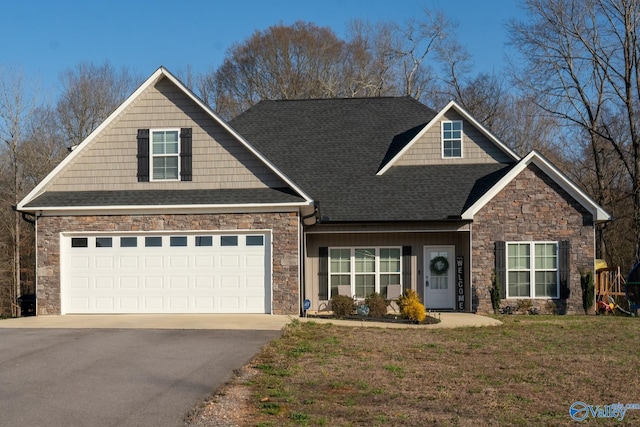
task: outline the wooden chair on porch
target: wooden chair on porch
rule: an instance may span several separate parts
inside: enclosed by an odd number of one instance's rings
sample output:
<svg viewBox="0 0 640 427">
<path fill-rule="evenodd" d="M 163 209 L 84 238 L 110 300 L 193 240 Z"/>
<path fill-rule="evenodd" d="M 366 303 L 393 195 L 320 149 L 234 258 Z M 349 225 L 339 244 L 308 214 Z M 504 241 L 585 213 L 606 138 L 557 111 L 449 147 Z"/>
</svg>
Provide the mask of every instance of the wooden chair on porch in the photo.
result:
<svg viewBox="0 0 640 427">
<path fill-rule="evenodd" d="M 347 296 L 352 297 L 351 292 L 351 286 L 349 285 L 338 285 L 338 295 Z"/>
</svg>

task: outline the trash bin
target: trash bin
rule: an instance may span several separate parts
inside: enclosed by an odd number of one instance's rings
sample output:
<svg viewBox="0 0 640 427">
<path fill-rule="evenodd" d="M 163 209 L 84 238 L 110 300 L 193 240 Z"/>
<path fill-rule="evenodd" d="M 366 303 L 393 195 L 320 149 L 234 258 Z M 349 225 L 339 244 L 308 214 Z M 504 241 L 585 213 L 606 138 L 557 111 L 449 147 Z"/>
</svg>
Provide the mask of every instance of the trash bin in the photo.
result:
<svg viewBox="0 0 640 427">
<path fill-rule="evenodd" d="M 21 313 L 22 317 L 31 316 L 36 316 L 36 295 L 23 295 L 17 299 L 21 309 Z"/>
</svg>

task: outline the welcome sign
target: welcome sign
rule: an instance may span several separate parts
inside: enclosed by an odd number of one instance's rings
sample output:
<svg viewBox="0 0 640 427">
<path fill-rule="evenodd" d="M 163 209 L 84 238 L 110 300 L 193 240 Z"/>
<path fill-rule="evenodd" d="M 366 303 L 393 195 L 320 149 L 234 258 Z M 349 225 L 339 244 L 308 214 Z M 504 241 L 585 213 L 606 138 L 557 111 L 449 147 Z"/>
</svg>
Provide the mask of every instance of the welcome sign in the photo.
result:
<svg viewBox="0 0 640 427">
<path fill-rule="evenodd" d="M 463 256 L 457 256 L 456 259 L 456 304 L 458 311 L 464 311 L 465 306 L 464 285 L 464 265 Z"/>
</svg>

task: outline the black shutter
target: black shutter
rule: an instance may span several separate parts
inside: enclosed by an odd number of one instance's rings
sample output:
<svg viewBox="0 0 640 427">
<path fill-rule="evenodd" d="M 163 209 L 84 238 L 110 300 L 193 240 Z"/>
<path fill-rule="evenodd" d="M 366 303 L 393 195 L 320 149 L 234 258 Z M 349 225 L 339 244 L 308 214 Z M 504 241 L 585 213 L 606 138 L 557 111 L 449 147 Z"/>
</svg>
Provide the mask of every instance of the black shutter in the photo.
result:
<svg viewBox="0 0 640 427">
<path fill-rule="evenodd" d="M 404 290 L 408 289 L 412 289 L 411 262 L 412 246 L 402 246 L 402 264 L 403 278 Z"/>
<path fill-rule="evenodd" d="M 560 291 L 560 295 L 559 295 L 561 299 L 568 299 L 570 295 L 570 241 L 559 241 L 559 269 Z"/>
<path fill-rule="evenodd" d="M 137 150 L 138 170 L 137 174 L 138 182 L 149 182 L 149 129 L 138 129 L 137 138 Z"/>
<path fill-rule="evenodd" d="M 192 181 L 192 128 L 182 128 L 180 131 L 180 152 L 181 170 L 180 174 L 181 178 L 181 181 Z"/>
<path fill-rule="evenodd" d="M 328 247 L 319 247 L 319 267 L 318 271 L 319 283 L 319 291 L 318 295 L 320 300 L 329 300 L 328 260 Z"/>
<path fill-rule="evenodd" d="M 495 273 L 498 284 L 500 291 L 500 295 L 501 299 L 506 299 L 506 244 L 504 241 L 495 241 Z"/>
</svg>

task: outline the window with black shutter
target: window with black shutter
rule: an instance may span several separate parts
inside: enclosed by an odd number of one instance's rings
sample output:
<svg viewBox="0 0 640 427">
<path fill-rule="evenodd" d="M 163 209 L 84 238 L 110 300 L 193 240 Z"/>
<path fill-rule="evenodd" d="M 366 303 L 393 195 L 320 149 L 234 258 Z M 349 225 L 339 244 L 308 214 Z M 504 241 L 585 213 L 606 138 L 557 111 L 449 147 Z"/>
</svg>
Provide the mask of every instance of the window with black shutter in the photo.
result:
<svg viewBox="0 0 640 427">
<path fill-rule="evenodd" d="M 137 174 L 138 182 L 149 182 L 149 163 L 150 165 L 149 156 L 149 129 L 139 129 L 137 135 L 137 150 L 138 172 Z"/>
<path fill-rule="evenodd" d="M 181 181 L 192 181 L 192 128 L 182 128 L 180 131 L 180 158 L 181 166 L 180 177 Z"/>
<path fill-rule="evenodd" d="M 193 177 L 192 166 L 192 128 L 182 128 L 178 129 L 139 129 L 137 138 L 138 148 L 137 152 L 138 168 L 137 178 L 139 182 L 177 180 L 192 181 Z"/>
<path fill-rule="evenodd" d="M 318 270 L 319 284 L 319 292 L 318 294 L 319 300 L 329 300 L 328 265 L 328 247 L 319 247 L 319 266 Z"/>
<path fill-rule="evenodd" d="M 506 243 L 503 241 L 495 241 L 495 271 L 496 279 L 498 286 L 500 290 L 500 294 L 501 298 L 506 298 L 507 293 L 506 292 Z"/>
<path fill-rule="evenodd" d="M 570 241 L 559 241 L 559 272 L 560 298 L 565 299 L 569 298 L 570 294 Z"/>
<path fill-rule="evenodd" d="M 412 247 L 410 246 L 402 246 L 402 259 L 403 285 L 404 289 L 411 289 L 412 287 L 411 267 L 411 263 Z"/>
</svg>

